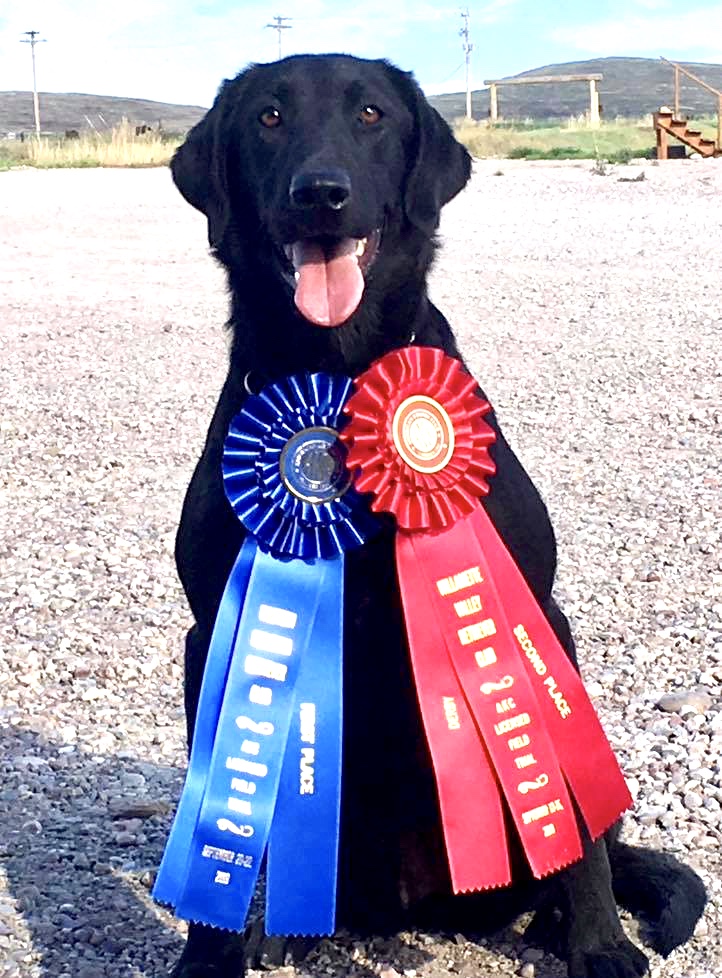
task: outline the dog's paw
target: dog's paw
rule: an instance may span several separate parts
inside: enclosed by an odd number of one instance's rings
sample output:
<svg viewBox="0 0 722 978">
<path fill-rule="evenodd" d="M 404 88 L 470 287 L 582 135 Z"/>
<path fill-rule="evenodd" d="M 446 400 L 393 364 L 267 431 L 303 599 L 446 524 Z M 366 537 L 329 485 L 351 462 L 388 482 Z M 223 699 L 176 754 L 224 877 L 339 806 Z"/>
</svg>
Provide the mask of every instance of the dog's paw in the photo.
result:
<svg viewBox="0 0 722 978">
<path fill-rule="evenodd" d="M 241 936 L 201 925 L 193 924 L 190 929 L 188 939 L 182 955 L 168 978 L 244 978 L 244 943 Z"/>
<path fill-rule="evenodd" d="M 696 925 L 704 910 L 706 895 L 704 886 L 699 878 L 693 878 L 690 870 L 690 880 L 683 897 L 681 894 L 667 904 L 656 916 L 651 914 L 642 917 L 643 924 L 642 931 L 643 940 L 664 957 L 668 956 L 674 949 L 687 941 L 693 936 Z"/>
<path fill-rule="evenodd" d="M 212 965 L 195 962 L 185 963 L 181 959 L 170 974 L 169 978 L 227 978 L 227 972 L 223 971 Z M 233 973 L 237 978 L 241 978 L 242 972 Z"/>
<path fill-rule="evenodd" d="M 553 906 L 545 906 L 536 910 L 532 919 L 524 931 L 524 943 L 537 947 L 560 958 L 564 959 L 565 935 L 561 911 Z"/>
<path fill-rule="evenodd" d="M 246 967 L 253 969 L 270 969 L 302 963 L 318 942 L 315 938 L 269 936 L 265 935 L 262 921 L 256 921 L 247 928 L 245 935 L 245 947 Z"/>
<path fill-rule="evenodd" d="M 648 960 L 645 954 L 631 942 L 624 938 L 617 942 L 592 949 L 576 949 L 568 954 L 568 978 L 639 978 L 648 972 Z"/>
</svg>

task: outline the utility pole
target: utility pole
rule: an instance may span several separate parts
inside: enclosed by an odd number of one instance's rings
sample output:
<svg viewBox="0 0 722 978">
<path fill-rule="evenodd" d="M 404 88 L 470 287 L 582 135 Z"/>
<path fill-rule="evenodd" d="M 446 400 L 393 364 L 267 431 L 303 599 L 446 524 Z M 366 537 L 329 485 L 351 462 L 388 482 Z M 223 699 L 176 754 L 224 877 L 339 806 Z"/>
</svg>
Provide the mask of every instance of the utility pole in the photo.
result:
<svg viewBox="0 0 722 978">
<path fill-rule="evenodd" d="M 29 43 L 31 47 L 33 82 L 33 99 L 36 136 L 40 138 L 40 128 L 39 105 L 36 76 L 35 45 L 46 39 L 38 39 L 39 32 L 34 30 L 23 32 L 28 36 L 27 40 L 21 38 L 21 43 Z"/>
<path fill-rule="evenodd" d="M 472 118 L 471 103 L 470 74 L 470 57 L 473 46 L 469 38 L 469 23 L 470 15 L 468 7 L 465 11 L 461 11 L 461 16 L 464 22 L 463 27 L 459 30 L 459 34 L 462 38 L 462 47 L 464 52 L 465 58 L 466 96 L 466 118 L 470 120 Z"/>
<path fill-rule="evenodd" d="M 282 55 L 282 31 L 285 29 L 291 29 L 292 25 L 290 24 L 284 23 L 284 21 L 289 21 L 293 18 L 283 16 L 275 15 L 273 19 L 276 22 L 265 25 L 267 28 L 271 28 L 277 31 L 278 37 L 278 58 L 281 59 Z"/>
</svg>

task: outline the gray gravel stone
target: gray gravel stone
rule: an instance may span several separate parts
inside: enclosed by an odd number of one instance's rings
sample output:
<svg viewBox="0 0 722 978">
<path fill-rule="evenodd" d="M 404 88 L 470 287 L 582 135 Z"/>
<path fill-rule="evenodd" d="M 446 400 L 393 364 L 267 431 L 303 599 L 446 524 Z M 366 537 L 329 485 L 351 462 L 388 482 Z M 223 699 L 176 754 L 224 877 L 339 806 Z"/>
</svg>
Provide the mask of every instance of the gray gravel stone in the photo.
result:
<svg viewBox="0 0 722 978">
<path fill-rule="evenodd" d="M 658 708 L 666 712 L 681 713 L 688 710 L 699 713 L 705 713 L 712 705 L 713 699 L 708 693 L 697 691 L 680 691 L 662 696 L 656 704 Z"/>
</svg>

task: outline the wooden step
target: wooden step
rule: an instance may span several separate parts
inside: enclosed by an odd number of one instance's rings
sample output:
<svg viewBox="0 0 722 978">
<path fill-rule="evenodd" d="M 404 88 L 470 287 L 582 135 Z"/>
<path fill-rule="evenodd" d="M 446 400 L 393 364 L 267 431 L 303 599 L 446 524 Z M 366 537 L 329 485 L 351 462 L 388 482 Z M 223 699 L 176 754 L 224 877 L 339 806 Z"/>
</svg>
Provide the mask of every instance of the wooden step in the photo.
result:
<svg viewBox="0 0 722 978">
<path fill-rule="evenodd" d="M 667 135 L 663 137 L 662 132 L 669 135 L 704 157 L 722 156 L 722 147 L 718 147 L 716 140 L 703 136 L 701 130 L 689 127 L 689 121 L 685 118 L 677 117 L 664 106 L 665 110 L 653 114 L 654 127 L 657 133 L 658 155 L 661 151 L 666 154 L 665 148 Z M 664 154 L 661 158 L 665 158 Z"/>
</svg>

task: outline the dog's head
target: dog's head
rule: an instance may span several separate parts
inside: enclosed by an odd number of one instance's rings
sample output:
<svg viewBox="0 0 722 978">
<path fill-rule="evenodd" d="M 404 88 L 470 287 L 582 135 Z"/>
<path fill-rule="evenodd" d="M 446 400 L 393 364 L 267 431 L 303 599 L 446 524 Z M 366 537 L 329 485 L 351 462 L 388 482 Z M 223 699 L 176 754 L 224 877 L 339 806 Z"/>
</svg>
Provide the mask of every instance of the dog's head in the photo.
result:
<svg viewBox="0 0 722 978">
<path fill-rule="evenodd" d="M 307 322 L 326 328 L 350 323 L 381 295 L 388 297 L 395 284 L 412 275 L 422 280 L 432 256 L 432 241 L 441 207 L 461 190 L 470 176 L 470 158 L 438 113 L 431 108 L 412 76 L 383 61 L 367 61 L 343 55 L 293 56 L 276 63 L 253 66 L 222 86 L 213 106 L 175 154 L 172 164 L 173 178 L 184 197 L 207 216 L 210 244 L 235 280 L 252 278 L 257 289 L 279 291 Z"/>
</svg>

